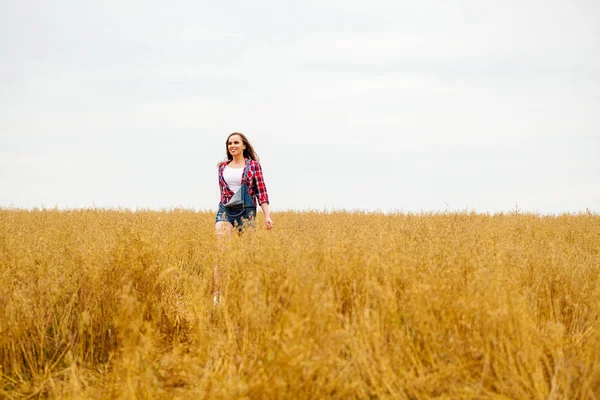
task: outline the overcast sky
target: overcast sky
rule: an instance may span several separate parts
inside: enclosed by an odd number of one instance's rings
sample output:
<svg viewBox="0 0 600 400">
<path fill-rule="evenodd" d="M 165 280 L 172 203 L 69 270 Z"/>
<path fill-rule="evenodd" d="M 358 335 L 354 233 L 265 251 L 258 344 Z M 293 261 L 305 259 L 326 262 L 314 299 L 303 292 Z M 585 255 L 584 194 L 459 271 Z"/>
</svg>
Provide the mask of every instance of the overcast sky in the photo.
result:
<svg viewBox="0 0 600 400">
<path fill-rule="evenodd" d="M 485 213 L 520 210 L 543 213 L 600 211 L 600 2 L 595 0 L 413 1 L 384 0 L 246 1 L 18 1 L 2 0 L 0 4 L 0 207 L 99 207 L 216 209 L 219 199 L 216 163 L 224 158 L 227 134 L 238 130 L 248 136 L 261 158 L 272 209 L 419 211 L 472 210 Z"/>
</svg>

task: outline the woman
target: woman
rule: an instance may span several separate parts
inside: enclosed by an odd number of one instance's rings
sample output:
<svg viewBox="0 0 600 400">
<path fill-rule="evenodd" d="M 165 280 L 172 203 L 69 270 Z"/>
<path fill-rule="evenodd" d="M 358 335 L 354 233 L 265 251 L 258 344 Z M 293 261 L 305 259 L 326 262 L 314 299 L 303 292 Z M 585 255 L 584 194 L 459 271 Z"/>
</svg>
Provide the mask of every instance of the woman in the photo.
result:
<svg viewBox="0 0 600 400">
<path fill-rule="evenodd" d="M 225 230 L 230 237 L 236 224 L 240 232 L 247 225 L 253 226 L 256 215 L 256 205 L 259 204 L 265 216 L 266 230 L 273 228 L 273 222 L 270 217 L 269 201 L 261 166 L 253 148 L 246 136 L 234 131 L 227 139 L 226 144 L 227 160 L 219 164 L 218 175 L 221 196 L 218 211 L 216 217 L 216 226 L 217 233 L 222 234 Z M 250 208 L 245 208 L 230 215 L 227 214 L 225 205 L 241 187 L 242 183 L 246 184 L 250 195 L 255 206 Z M 245 182 L 241 182 L 245 176 Z"/>
<path fill-rule="evenodd" d="M 226 146 L 227 160 L 219 164 L 218 177 L 221 197 L 217 214 L 215 227 L 218 235 L 222 237 L 226 231 L 230 239 L 235 225 L 241 233 L 246 226 L 254 226 L 256 214 L 256 205 L 259 204 L 265 216 L 266 229 L 270 230 L 273 226 L 273 222 L 270 216 L 268 196 L 260 163 L 252 146 L 244 134 L 234 132 L 227 137 Z M 237 191 L 242 190 L 242 184 L 246 184 L 247 190 L 255 207 L 243 207 L 230 212 L 228 216 L 225 205 L 229 202 Z M 215 305 L 221 301 L 220 286 L 220 266 L 214 265 L 214 296 L 213 300 Z"/>
</svg>

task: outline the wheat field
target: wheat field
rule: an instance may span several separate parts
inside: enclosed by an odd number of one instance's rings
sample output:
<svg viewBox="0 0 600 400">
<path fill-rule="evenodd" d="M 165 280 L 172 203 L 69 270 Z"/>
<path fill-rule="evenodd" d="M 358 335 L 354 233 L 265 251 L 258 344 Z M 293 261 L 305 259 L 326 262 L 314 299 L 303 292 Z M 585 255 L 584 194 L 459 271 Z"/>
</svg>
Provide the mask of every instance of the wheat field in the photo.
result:
<svg viewBox="0 0 600 400">
<path fill-rule="evenodd" d="M 153 398 L 206 399 L 376 399 L 600 399 L 600 216 L 591 213 L 544 216 L 516 212 L 492 215 L 463 212 L 434 214 L 385 214 L 352 212 L 274 212 L 275 229 L 266 232 L 262 214 L 258 214 L 258 229 L 220 241 L 214 233 L 214 213 L 185 210 L 142 211 L 90 209 L 74 210 L 41 209 L 35 210 L 0 209 L 0 398 L 146 399 Z M 223 300 L 215 308 L 212 297 L 214 264 L 221 266 Z"/>
</svg>

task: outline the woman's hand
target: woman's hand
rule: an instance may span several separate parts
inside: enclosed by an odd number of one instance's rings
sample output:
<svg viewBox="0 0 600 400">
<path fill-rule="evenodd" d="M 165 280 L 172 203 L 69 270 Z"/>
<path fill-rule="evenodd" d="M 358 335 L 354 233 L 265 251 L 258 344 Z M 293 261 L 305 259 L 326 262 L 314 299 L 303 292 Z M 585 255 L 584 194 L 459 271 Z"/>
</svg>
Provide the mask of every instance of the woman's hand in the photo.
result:
<svg viewBox="0 0 600 400">
<path fill-rule="evenodd" d="M 270 216 L 265 218 L 266 225 L 266 229 L 268 230 L 272 229 L 273 225 L 273 222 Z"/>
<path fill-rule="evenodd" d="M 271 218 L 270 219 L 269 204 L 266 202 L 264 202 L 260 204 L 260 205 L 264 214 L 265 214 L 266 229 L 268 230 L 272 229 L 273 225 L 273 222 Z"/>
</svg>

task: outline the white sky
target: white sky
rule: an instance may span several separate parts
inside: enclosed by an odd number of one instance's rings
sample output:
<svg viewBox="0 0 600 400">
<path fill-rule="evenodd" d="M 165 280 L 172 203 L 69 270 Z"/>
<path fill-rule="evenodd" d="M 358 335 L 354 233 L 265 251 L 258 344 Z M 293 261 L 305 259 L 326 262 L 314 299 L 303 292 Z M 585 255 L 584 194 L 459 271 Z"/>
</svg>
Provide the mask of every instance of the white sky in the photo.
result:
<svg viewBox="0 0 600 400">
<path fill-rule="evenodd" d="M 219 200 L 216 163 L 224 158 L 226 135 L 236 130 L 247 134 L 261 158 L 272 209 L 440 211 L 466 209 L 483 212 L 520 210 L 545 213 L 600 211 L 600 2 L 595 0 L 415 1 L 312 0 L 299 2 L 265 1 L 99 1 L 64 0 L 59 2 L 37 1 L 0 1 L 0 207 L 98 207 L 215 209 Z"/>
</svg>

